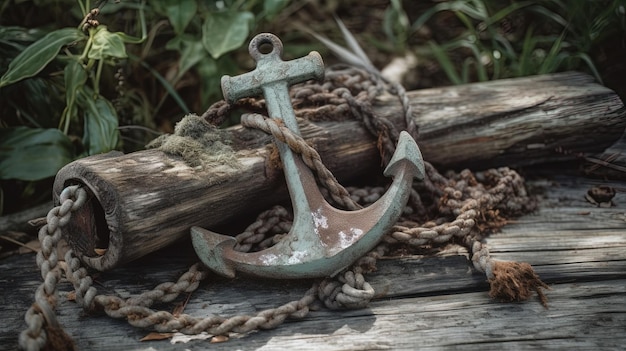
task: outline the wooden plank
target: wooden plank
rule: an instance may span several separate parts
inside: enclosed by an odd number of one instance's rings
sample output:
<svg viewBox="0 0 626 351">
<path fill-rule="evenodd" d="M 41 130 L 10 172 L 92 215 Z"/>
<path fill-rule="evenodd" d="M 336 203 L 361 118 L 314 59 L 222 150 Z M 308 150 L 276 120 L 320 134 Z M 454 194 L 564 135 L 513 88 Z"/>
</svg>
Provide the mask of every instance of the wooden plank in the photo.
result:
<svg viewBox="0 0 626 351">
<path fill-rule="evenodd" d="M 523 347 L 546 349 L 619 349 L 626 338 L 622 332 L 626 322 L 626 279 L 617 280 L 554 284 L 549 294 L 551 308 L 545 309 L 537 302 L 502 304 L 490 301 L 485 292 L 458 292 L 447 294 L 382 298 L 372 303 L 368 309 L 351 311 L 316 311 L 304 320 L 290 322 L 273 331 L 263 331 L 239 338 L 232 338 L 228 343 L 211 345 L 211 349 L 269 350 L 273 349 L 326 350 L 390 349 L 399 350 L 462 347 L 472 349 L 516 349 Z M 81 316 L 81 310 L 72 303 L 64 302 L 58 318 L 82 349 L 109 350 L 113 347 L 125 349 L 181 350 L 207 347 L 206 341 L 193 341 L 188 344 L 171 344 L 167 341 L 138 342 L 147 332 L 129 327 L 125 322 L 102 317 Z M 229 288 L 219 284 L 213 290 L 196 292 L 185 312 L 198 316 L 207 316 L 211 313 L 251 313 L 272 306 L 268 298 L 286 301 L 293 297 L 292 286 L 266 286 L 258 291 L 259 284 L 247 284 L 240 282 Z M 7 325 L 0 337 L 0 349 L 13 349 L 16 334 L 22 323 L 5 319 Z M 132 292 L 123 288 L 114 290 L 123 296 Z"/>
<path fill-rule="evenodd" d="M 556 177 L 548 181 L 538 180 L 530 184 L 542 194 L 541 206 L 536 213 L 521 217 L 486 240 L 496 258 L 523 260 L 532 264 L 543 279 L 551 285 L 552 290 L 548 291 L 549 309 L 544 309 L 535 299 L 525 303 L 498 303 L 489 299 L 485 277 L 472 271 L 462 251 L 451 246 L 446 255 L 435 257 L 411 256 L 380 260 L 378 271 L 368 276 L 378 295 L 367 309 L 348 311 L 316 310 L 303 320 L 289 322 L 276 329 L 233 338 L 225 343 L 207 345 L 207 341 L 172 344 L 168 341 L 138 342 L 148 331 L 132 328 L 122 320 L 114 320 L 104 316 L 87 316 L 73 303 L 60 298 L 59 319 L 81 349 L 106 350 L 113 348 L 143 350 L 231 349 L 250 350 L 293 349 L 304 350 L 374 350 L 453 349 L 457 348 L 483 350 L 522 349 L 588 349 L 620 350 L 626 342 L 626 224 L 623 206 L 599 209 L 581 199 L 589 186 L 606 182 L 570 177 Z M 229 280 L 213 276 L 190 296 L 185 312 L 197 316 L 219 315 L 250 314 L 299 298 L 310 285 L 311 281 L 269 281 L 240 278 Z M 127 297 L 175 278 L 196 260 L 189 243 L 183 242 L 138 260 L 132 265 L 97 275 L 96 280 L 99 291 Z M 34 290 L 41 283 L 32 254 L 0 260 L 0 298 L 3 326 L 0 330 L 0 350 L 15 350 L 17 334 L 24 328 L 23 313 L 32 302 Z M 625 204 L 625 194 L 617 193 L 615 203 Z M 610 182 L 614 186 L 623 186 L 618 182 Z M 590 214 L 580 216 L 580 210 Z"/>
<path fill-rule="evenodd" d="M 624 333 L 618 334 L 626 324 L 626 308 L 623 303 L 626 293 L 626 279 L 609 283 L 560 284 L 551 294 L 551 309 L 545 309 L 538 304 L 516 304 L 502 305 L 487 300 L 482 293 L 471 293 L 410 298 L 399 300 L 379 301 L 372 304 L 369 311 L 344 312 L 348 317 L 325 313 L 318 317 L 327 326 L 321 330 L 316 330 L 302 323 L 290 326 L 288 333 L 284 330 L 277 330 L 277 335 L 250 348 L 258 350 L 287 349 L 310 350 L 416 350 L 461 348 L 478 350 L 527 349 L 621 349 L 626 339 Z"/>
</svg>

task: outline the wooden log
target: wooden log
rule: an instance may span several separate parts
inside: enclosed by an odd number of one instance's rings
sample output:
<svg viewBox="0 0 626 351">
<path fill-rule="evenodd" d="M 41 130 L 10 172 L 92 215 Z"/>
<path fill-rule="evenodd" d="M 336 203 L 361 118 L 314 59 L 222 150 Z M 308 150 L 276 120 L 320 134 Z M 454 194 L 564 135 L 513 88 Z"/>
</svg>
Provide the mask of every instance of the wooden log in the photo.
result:
<svg viewBox="0 0 626 351">
<path fill-rule="evenodd" d="M 64 234 L 70 244 L 88 265 L 99 270 L 109 269 L 159 249 L 186 235 L 191 225 L 213 228 L 234 218 L 262 210 L 287 199 L 282 172 L 268 163 L 271 139 L 258 131 L 252 131 L 238 126 L 227 129 L 236 150 L 237 165 L 224 164 L 216 167 L 192 167 L 179 158 L 157 150 L 148 150 L 125 155 L 114 153 L 90 157 L 76 161 L 59 171 L 54 184 L 55 202 L 64 187 L 78 183 L 86 186 L 92 196 L 86 205 L 74 215 Z M 553 151 L 556 145 L 571 150 L 599 151 L 618 138 L 626 123 L 624 105 L 612 91 L 593 82 L 590 77 L 579 73 L 558 74 L 409 92 L 415 120 L 421 131 L 419 140 L 425 159 L 443 167 L 474 166 L 478 168 L 503 164 L 511 166 L 549 162 L 563 157 Z M 358 121 L 312 123 L 304 121 L 301 126 L 302 136 L 318 150 L 327 166 L 341 182 L 381 174 L 375 140 Z M 404 123 L 398 98 L 383 96 L 377 102 L 373 112 L 386 117 L 401 129 Z"/>
<path fill-rule="evenodd" d="M 19 231 L 29 233 L 36 233 L 36 228 L 27 223 L 31 220 L 42 217 L 45 217 L 53 202 L 49 201 L 48 202 L 20 212 L 7 215 L 0 216 L 0 234 L 3 234 L 8 231 Z"/>
</svg>

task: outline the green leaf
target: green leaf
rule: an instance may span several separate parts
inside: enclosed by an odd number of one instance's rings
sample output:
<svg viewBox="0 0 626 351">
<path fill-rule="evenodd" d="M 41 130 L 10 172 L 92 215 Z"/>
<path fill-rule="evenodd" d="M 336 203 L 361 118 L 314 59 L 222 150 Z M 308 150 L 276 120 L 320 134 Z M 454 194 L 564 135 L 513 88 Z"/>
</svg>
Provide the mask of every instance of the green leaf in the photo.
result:
<svg viewBox="0 0 626 351">
<path fill-rule="evenodd" d="M 93 92 L 89 89 L 82 89 L 78 95 L 78 102 L 84 111 L 84 128 L 83 143 L 88 151 L 89 156 L 110 151 L 116 148 L 119 140 L 118 120 L 115 109 L 109 101 L 98 95 L 94 96 Z"/>
<path fill-rule="evenodd" d="M 98 60 L 108 59 L 113 57 L 118 58 L 127 58 L 126 49 L 124 43 L 124 38 L 118 33 L 109 32 L 104 24 L 97 27 L 92 35 L 92 44 L 88 52 L 88 58 Z"/>
<path fill-rule="evenodd" d="M 139 24 L 141 28 L 141 37 L 134 37 L 127 34 L 123 32 L 115 32 L 125 43 L 132 44 L 139 44 L 146 40 L 147 36 L 147 31 L 144 11 L 145 3 L 146 2 L 142 1 L 138 6 L 139 20 Z"/>
<path fill-rule="evenodd" d="M 604 84 L 603 81 L 590 56 L 585 53 L 577 53 L 572 57 L 579 58 L 585 62 L 596 79 L 600 84 Z"/>
<path fill-rule="evenodd" d="M 410 26 L 407 14 L 403 8 L 400 0 L 392 0 L 390 6 L 385 10 L 383 24 L 383 30 L 386 35 L 398 50 L 402 49 L 408 36 L 408 31 Z"/>
<path fill-rule="evenodd" d="M 514 12 L 525 7 L 529 6 L 534 3 L 530 1 L 522 1 L 520 2 L 515 2 L 499 11 L 490 17 L 485 21 L 485 26 L 489 26 L 501 20 L 510 15 Z"/>
<path fill-rule="evenodd" d="M 263 5 L 263 11 L 268 18 L 269 19 L 271 19 L 279 13 L 289 2 L 289 0 L 264 0 Z"/>
<path fill-rule="evenodd" d="M 76 99 L 77 93 L 87 80 L 87 73 L 84 67 L 76 60 L 71 60 L 67 65 L 64 70 L 64 78 L 66 94 L 66 101 L 67 105 L 71 105 Z"/>
<path fill-rule="evenodd" d="M 180 53 L 179 64 L 178 62 L 179 68 L 176 77 L 173 81 L 177 81 L 181 77 L 191 68 L 201 61 L 207 58 L 207 52 L 201 42 L 201 41 L 189 35 L 181 35 L 172 39 L 166 44 L 166 48 L 170 50 L 175 50 Z"/>
<path fill-rule="evenodd" d="M 129 56 L 132 60 L 137 62 L 143 67 L 147 70 L 163 85 L 164 89 L 168 92 L 183 111 L 185 113 L 189 113 L 190 109 L 186 105 L 184 101 L 181 96 L 177 93 L 175 89 L 160 73 L 143 60 L 141 60 L 137 57 L 133 55 Z"/>
<path fill-rule="evenodd" d="M 71 60 L 64 69 L 64 77 L 66 97 L 66 105 L 61 118 L 60 124 L 64 124 L 63 130 L 66 135 L 69 129 L 69 123 L 72 118 L 76 114 L 77 110 L 75 105 L 77 94 L 84 85 L 87 80 L 87 73 L 81 64 L 76 60 Z"/>
<path fill-rule="evenodd" d="M 25 47 L 31 44 L 37 40 L 43 37 L 46 33 L 42 29 L 34 28 L 30 29 L 16 26 L 10 26 L 8 27 L 0 26 L 0 44 L 20 49 L 20 51 L 23 51 Z"/>
<path fill-rule="evenodd" d="M 165 6 L 165 10 L 169 20 L 176 34 L 182 34 L 187 26 L 191 21 L 196 14 L 197 8 L 197 1 L 193 0 L 164 0 L 163 5 Z"/>
<path fill-rule="evenodd" d="M 77 28 L 64 28 L 51 32 L 39 40 L 29 46 L 23 51 L 10 63 L 7 71 L 0 79 L 0 88 L 37 74 L 50 62 L 55 58 L 61 48 L 65 45 L 84 38 L 84 36 Z"/>
<path fill-rule="evenodd" d="M 211 56 L 216 59 L 228 52 L 236 49 L 242 46 L 247 38 L 249 33 L 249 23 L 254 19 L 254 15 L 250 12 L 222 12 L 218 13 L 212 13 L 207 17 L 202 26 L 202 43 Z"/>
<path fill-rule="evenodd" d="M 0 129 L 0 179 L 17 179 L 29 181 L 34 181 L 54 176 L 60 168 L 73 160 L 73 147 L 69 138 L 57 129 L 41 129 L 21 126 L 17 127 Z"/>
<path fill-rule="evenodd" d="M 448 55 L 439 45 L 434 42 L 430 41 L 428 43 L 432 53 L 435 57 L 439 64 L 446 74 L 448 78 L 452 83 L 456 85 L 463 84 L 464 82 L 457 72 L 455 66 Z"/>
</svg>

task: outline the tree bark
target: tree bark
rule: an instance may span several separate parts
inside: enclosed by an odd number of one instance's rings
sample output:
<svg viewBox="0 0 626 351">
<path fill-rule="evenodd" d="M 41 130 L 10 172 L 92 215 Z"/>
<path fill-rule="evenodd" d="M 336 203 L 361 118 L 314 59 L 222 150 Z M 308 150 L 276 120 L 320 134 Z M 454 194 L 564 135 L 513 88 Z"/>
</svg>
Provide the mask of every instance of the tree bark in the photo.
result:
<svg viewBox="0 0 626 351">
<path fill-rule="evenodd" d="M 239 167 L 223 165 L 209 169 L 189 166 L 180 158 L 153 149 L 125 155 L 114 153 L 79 159 L 58 172 L 54 185 L 55 203 L 63 187 L 78 183 L 86 186 L 90 194 L 89 202 L 75 214 L 64 230 L 65 238 L 87 265 L 99 270 L 109 269 L 159 249 L 188 234 L 191 225 L 212 228 L 289 200 L 281 171 L 270 163 L 271 139 L 261 132 L 237 126 L 228 129 L 234 145 Z M 512 167 L 557 161 L 569 156 L 556 152 L 556 147 L 573 152 L 600 152 L 620 136 L 626 125 L 624 105 L 614 92 L 593 82 L 591 77 L 578 73 L 563 73 L 409 92 L 409 98 L 420 133 L 417 141 L 426 160 L 441 168 L 470 167 L 474 169 L 505 165 Z M 371 179 L 382 173 L 375 138 L 357 121 L 315 123 L 304 121 L 301 127 L 302 136 L 317 149 L 326 165 L 340 181 Z M 388 118 L 401 130 L 405 124 L 400 103 L 396 97 L 380 96 L 374 107 L 374 113 Z"/>
</svg>

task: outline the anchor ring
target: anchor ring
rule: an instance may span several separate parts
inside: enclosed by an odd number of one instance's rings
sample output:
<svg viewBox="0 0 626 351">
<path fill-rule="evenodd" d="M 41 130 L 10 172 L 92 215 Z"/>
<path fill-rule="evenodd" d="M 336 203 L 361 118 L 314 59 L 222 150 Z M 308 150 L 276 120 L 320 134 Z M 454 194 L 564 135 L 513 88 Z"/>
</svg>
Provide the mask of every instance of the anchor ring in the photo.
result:
<svg viewBox="0 0 626 351">
<path fill-rule="evenodd" d="M 265 57 L 272 56 L 282 57 L 283 51 L 283 45 L 281 40 L 276 36 L 270 33 L 261 33 L 253 38 L 250 42 L 249 47 L 249 52 L 253 59 L 257 62 Z M 267 53 L 263 53 L 261 50 L 262 46 L 267 44 L 272 47 L 271 51 Z"/>
</svg>

